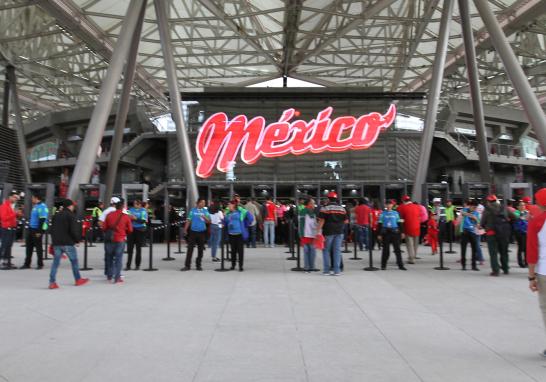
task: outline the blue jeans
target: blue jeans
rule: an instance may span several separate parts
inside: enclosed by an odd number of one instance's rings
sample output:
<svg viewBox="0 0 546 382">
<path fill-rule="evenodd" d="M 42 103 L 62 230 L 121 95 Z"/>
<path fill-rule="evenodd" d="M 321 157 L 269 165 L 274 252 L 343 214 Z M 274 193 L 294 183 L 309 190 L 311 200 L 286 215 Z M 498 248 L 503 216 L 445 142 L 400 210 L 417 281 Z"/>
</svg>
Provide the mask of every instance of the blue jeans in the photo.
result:
<svg viewBox="0 0 546 382">
<path fill-rule="evenodd" d="M 266 221 L 268 220 L 264 221 L 264 245 L 267 246 L 269 245 L 274 246 L 275 242 L 275 222 L 273 221 Z"/>
<path fill-rule="evenodd" d="M 65 253 L 68 257 L 70 261 L 74 278 L 77 282 L 81 277 L 79 270 L 78 260 L 76 248 L 74 246 L 70 246 L 53 246 L 54 257 L 50 273 L 50 283 L 56 283 L 56 274 L 62 258 L 62 254 Z"/>
<path fill-rule="evenodd" d="M 210 227 L 210 232 L 209 245 L 211 249 L 211 254 L 212 258 L 216 258 L 217 249 L 221 242 L 222 232 L 222 228 L 218 227 L 220 226 L 216 224 L 211 224 Z"/>
<path fill-rule="evenodd" d="M 254 225 L 249 227 L 249 238 L 247 244 L 247 248 L 253 247 L 251 248 L 256 248 L 256 240 L 257 230 L 257 226 L 256 224 Z"/>
<path fill-rule="evenodd" d="M 316 251 L 315 247 L 313 243 L 309 243 L 311 244 L 305 244 L 304 247 L 304 267 L 305 271 L 310 271 L 314 269 L 315 269 L 315 261 Z"/>
<path fill-rule="evenodd" d="M 484 261 L 484 258 L 481 246 L 481 236 L 479 235 L 475 235 L 476 237 L 476 255 L 477 261 L 482 262 Z"/>
<path fill-rule="evenodd" d="M 120 279 L 121 275 L 122 266 L 124 250 L 125 246 L 125 242 L 114 242 L 110 243 L 105 243 L 106 255 L 106 276 L 111 279 L 112 277 L 116 280 Z"/>
<path fill-rule="evenodd" d="M 359 246 L 360 251 L 365 249 L 368 250 L 368 239 L 369 235 L 368 226 L 362 225 L 354 225 L 356 240 Z"/>
<path fill-rule="evenodd" d="M 9 262 L 11 255 L 11 251 L 15 236 L 16 231 L 13 229 L 2 228 L 0 231 L 1 233 L 1 239 L 0 258 L 5 262 Z"/>
<path fill-rule="evenodd" d="M 333 268 L 334 273 L 338 274 L 340 273 L 341 257 L 341 247 L 343 240 L 343 234 L 339 234 L 337 235 L 329 235 L 325 236 L 325 245 L 323 251 L 323 273 L 329 273 L 331 269 L 330 268 L 330 254 L 333 254 Z"/>
</svg>

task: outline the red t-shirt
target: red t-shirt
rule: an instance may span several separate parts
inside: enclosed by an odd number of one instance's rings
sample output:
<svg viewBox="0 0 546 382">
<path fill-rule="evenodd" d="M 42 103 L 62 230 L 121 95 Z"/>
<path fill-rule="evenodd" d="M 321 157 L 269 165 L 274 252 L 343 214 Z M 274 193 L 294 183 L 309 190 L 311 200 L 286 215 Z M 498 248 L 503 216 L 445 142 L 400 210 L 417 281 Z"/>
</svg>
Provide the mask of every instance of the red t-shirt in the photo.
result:
<svg viewBox="0 0 546 382">
<path fill-rule="evenodd" d="M 369 216 L 371 212 L 371 211 L 370 207 L 364 204 L 362 204 L 357 206 L 354 210 L 356 219 L 356 224 L 359 225 L 369 225 Z"/>
<path fill-rule="evenodd" d="M 2 228 L 17 228 L 17 216 L 10 202 L 7 198 L 0 207 L 0 223 Z"/>
<path fill-rule="evenodd" d="M 113 228 L 114 232 L 113 237 L 113 242 L 117 243 L 126 241 L 127 234 L 131 233 L 133 230 L 131 220 L 128 215 L 123 213 L 122 210 L 117 210 L 108 214 L 103 225 L 103 231 Z M 120 218 L 120 214 L 123 216 Z"/>
<path fill-rule="evenodd" d="M 275 216 L 276 208 L 275 204 L 271 202 L 266 202 L 267 216 L 265 219 L 267 221 L 273 221 L 275 220 Z"/>
<path fill-rule="evenodd" d="M 420 227 L 421 221 L 420 216 L 421 210 L 419 206 L 413 203 L 408 203 L 410 204 L 405 204 L 398 209 L 398 211 L 404 221 L 403 225 L 404 229 L 404 233 L 409 236 L 420 236 Z"/>
</svg>

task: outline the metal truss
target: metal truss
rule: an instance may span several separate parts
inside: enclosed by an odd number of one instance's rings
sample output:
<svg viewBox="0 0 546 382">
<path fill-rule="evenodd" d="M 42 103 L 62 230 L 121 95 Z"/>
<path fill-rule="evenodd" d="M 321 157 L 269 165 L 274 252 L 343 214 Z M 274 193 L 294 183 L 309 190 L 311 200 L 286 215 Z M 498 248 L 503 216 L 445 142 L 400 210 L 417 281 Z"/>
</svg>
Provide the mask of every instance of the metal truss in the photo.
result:
<svg viewBox="0 0 546 382">
<path fill-rule="evenodd" d="M 242 86 L 281 76 L 288 76 L 327 86 L 380 87 L 386 91 L 427 91 L 432 71 L 443 1 L 436 0 L 169 0 L 169 24 L 180 89 L 188 90 L 216 86 Z M 18 73 L 20 98 L 26 118 L 33 118 L 45 112 L 94 105 L 129 2 L 124 0 L 5 0 L 0 4 L 0 60 L 14 64 Z M 536 93 L 546 104 L 546 2 L 542 0 L 487 0 L 503 27 Z M 150 5 L 145 17 L 133 93 L 151 117 L 167 111 L 166 79 L 155 13 Z M 471 5 L 471 18 L 476 39 L 478 67 L 484 102 L 499 105 L 519 107 L 519 103 L 475 8 Z M 442 97 L 468 98 L 468 84 L 458 10 L 455 6 Z M 415 105 L 416 113 L 423 112 L 422 105 Z M 0 62 L 0 82 L 3 66 Z"/>
</svg>

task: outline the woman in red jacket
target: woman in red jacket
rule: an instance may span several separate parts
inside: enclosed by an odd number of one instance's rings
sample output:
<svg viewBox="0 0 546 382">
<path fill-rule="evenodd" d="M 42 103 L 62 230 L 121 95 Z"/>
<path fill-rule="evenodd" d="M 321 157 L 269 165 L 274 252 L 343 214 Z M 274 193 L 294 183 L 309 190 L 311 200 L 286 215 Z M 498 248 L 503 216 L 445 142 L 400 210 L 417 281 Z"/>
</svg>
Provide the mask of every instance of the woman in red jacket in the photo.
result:
<svg viewBox="0 0 546 382">
<path fill-rule="evenodd" d="M 2 261 L 2 269 L 11 269 L 15 268 L 11 264 L 11 250 L 15 237 L 17 226 L 17 216 L 13 207 L 19 199 L 19 195 L 16 191 L 12 191 L 10 195 L 3 203 L 0 207 L 1 240 L 0 257 Z"/>
<path fill-rule="evenodd" d="M 430 214 L 427 225 L 427 231 L 426 240 L 427 242 L 430 246 L 432 250 L 432 255 L 436 255 L 438 251 L 438 234 L 439 232 L 437 220 L 433 218 L 432 214 Z"/>
</svg>

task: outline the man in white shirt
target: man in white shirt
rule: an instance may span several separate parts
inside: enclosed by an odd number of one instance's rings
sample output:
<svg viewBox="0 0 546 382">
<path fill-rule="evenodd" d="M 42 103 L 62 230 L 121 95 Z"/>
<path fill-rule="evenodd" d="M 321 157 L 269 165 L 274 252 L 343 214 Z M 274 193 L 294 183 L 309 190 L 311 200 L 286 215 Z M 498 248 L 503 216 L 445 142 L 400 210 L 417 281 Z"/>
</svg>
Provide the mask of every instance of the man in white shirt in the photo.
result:
<svg viewBox="0 0 546 382">
<path fill-rule="evenodd" d="M 116 211 L 116 209 L 115 204 L 120 203 L 120 199 L 117 197 L 112 197 L 110 201 L 110 206 L 102 212 L 100 216 L 99 217 L 99 227 L 101 227 L 101 229 L 104 223 L 107 216 L 112 212 Z M 104 273 L 106 277 L 107 276 L 106 255 L 106 244 L 105 242 L 104 259 L 105 269 Z"/>
</svg>

